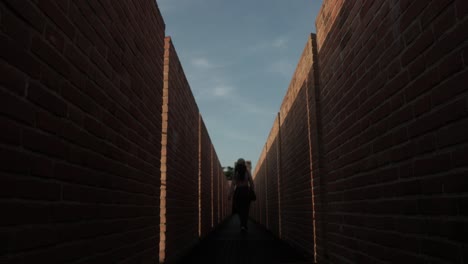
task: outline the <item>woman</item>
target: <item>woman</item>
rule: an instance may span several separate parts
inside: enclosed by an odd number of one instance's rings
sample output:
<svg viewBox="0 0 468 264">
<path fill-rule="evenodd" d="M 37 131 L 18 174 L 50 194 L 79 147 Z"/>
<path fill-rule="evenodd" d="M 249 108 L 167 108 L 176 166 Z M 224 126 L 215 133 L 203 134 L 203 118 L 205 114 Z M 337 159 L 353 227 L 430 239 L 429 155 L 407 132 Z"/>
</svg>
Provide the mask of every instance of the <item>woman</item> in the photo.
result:
<svg viewBox="0 0 468 264">
<path fill-rule="evenodd" d="M 228 197 L 230 201 L 234 193 L 234 197 L 233 206 L 235 210 L 239 215 L 240 220 L 241 224 L 241 231 L 247 231 L 247 224 L 251 199 L 250 194 L 249 188 L 254 189 L 254 183 L 250 173 L 247 169 L 244 159 L 240 158 L 237 162 L 235 169 L 234 176 L 232 180 L 230 192 Z"/>
</svg>

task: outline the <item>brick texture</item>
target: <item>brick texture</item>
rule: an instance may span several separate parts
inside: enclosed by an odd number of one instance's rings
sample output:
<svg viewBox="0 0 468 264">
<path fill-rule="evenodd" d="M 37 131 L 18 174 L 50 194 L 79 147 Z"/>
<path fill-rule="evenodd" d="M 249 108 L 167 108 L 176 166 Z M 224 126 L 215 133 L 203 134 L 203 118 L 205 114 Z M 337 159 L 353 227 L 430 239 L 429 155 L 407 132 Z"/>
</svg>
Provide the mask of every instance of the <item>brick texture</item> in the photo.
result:
<svg viewBox="0 0 468 264">
<path fill-rule="evenodd" d="M 301 57 L 280 110 L 271 130 L 254 172 L 258 200 L 254 204 L 252 212 L 258 221 L 290 244 L 312 257 L 314 253 L 315 238 L 314 229 L 311 162 L 312 158 L 309 122 L 309 91 L 313 92 L 315 83 L 313 68 L 316 64 L 313 53 L 315 49 L 315 36 L 311 34 Z M 315 149 L 313 155 L 318 155 Z M 310 99 L 314 100 L 315 96 L 311 96 Z M 316 109 L 314 104 L 311 108 Z"/>
<path fill-rule="evenodd" d="M 313 254 L 316 262 L 343 263 L 394 263 L 401 262 L 422 263 L 433 262 L 466 263 L 466 240 L 461 234 L 468 224 L 465 218 L 466 174 L 468 103 L 466 51 L 468 17 L 466 5 L 459 1 L 348 1 L 326 0 L 316 20 L 317 33 L 316 44 L 306 48 L 313 54 L 312 59 L 304 52 L 280 110 L 278 128 L 274 125 L 267 142 L 266 153 L 259 158 L 255 179 L 257 185 L 265 181 L 269 193 L 259 196 L 273 202 L 267 204 L 259 200 L 251 211 L 257 220 L 264 223 L 263 214 L 271 215 L 275 196 L 279 195 L 278 206 L 279 235 L 290 243 Z M 279 192 L 269 186 L 273 181 L 263 179 L 273 177 L 279 168 Z M 306 224 L 307 220 L 312 220 L 312 230 L 303 227 L 301 235 L 294 229 Z M 269 229 L 276 232 L 272 224 L 276 218 L 272 215 L 268 220 Z M 309 204 L 298 198 L 311 197 Z M 276 153 L 278 164 L 272 162 Z M 303 192 L 296 200 L 294 194 Z M 276 139 L 280 142 L 269 148 Z"/>
<path fill-rule="evenodd" d="M 369 262 L 392 261 L 430 262 L 445 261 L 453 263 L 465 263 L 461 252 L 466 241 L 454 234 L 442 233 L 439 218 L 450 219 L 444 222 L 447 227 L 464 230 L 468 223 L 460 218 L 464 214 L 460 211 L 467 189 L 451 191 L 449 182 L 464 186 L 467 180 L 454 176 L 468 173 L 460 161 L 467 159 L 454 155 L 466 148 L 467 138 L 458 136 L 460 131 L 457 126 L 467 122 L 467 66 L 462 62 L 466 48 L 467 14 L 456 17 L 459 7 L 456 1 L 359 1 L 342 3 L 327 1 L 337 9 L 336 20 L 327 22 L 329 26 L 317 26 L 320 79 L 320 94 L 323 128 L 323 142 L 328 181 L 328 207 L 327 246 L 331 262 Z M 330 8 L 323 8 L 323 14 L 330 13 Z M 348 37 L 348 32 L 362 32 Z"/>
<path fill-rule="evenodd" d="M 198 189 L 199 163 L 198 159 L 199 149 L 198 139 L 199 113 L 198 108 L 185 76 L 173 44 L 170 37 L 166 37 L 165 44 L 164 92 L 163 119 L 167 119 L 167 131 L 162 131 L 166 133 L 166 149 L 161 168 L 165 168 L 165 180 L 161 182 L 166 188 L 165 230 L 165 260 L 172 263 L 174 259 L 179 258 L 198 241 Z"/>
<path fill-rule="evenodd" d="M 58 0 L 18 1 L 9 0 L 0 2 L 0 125 L 0 205 L 2 209 L 0 224 L 0 263 L 142 263 L 175 262 L 228 216 L 226 203 L 228 184 L 170 38 L 164 38 L 165 25 L 155 1 L 80 1 Z"/>
<path fill-rule="evenodd" d="M 155 2 L 104 1 L 23 1 L 9 0 L 0 2 L 0 121 L 2 129 L 0 139 L 0 205 L 2 209 L 0 263 L 65 263 L 74 262 L 89 263 L 118 262 L 145 263 L 158 261 L 161 128 L 164 23 Z"/>
<path fill-rule="evenodd" d="M 200 116 L 201 124 L 200 132 L 201 144 L 200 156 L 201 164 L 201 236 L 204 237 L 212 230 L 212 210 L 213 210 L 211 201 L 212 197 L 211 195 L 212 169 L 212 149 L 211 140 L 208 133 L 207 129 L 204 123 L 202 118 Z"/>
</svg>

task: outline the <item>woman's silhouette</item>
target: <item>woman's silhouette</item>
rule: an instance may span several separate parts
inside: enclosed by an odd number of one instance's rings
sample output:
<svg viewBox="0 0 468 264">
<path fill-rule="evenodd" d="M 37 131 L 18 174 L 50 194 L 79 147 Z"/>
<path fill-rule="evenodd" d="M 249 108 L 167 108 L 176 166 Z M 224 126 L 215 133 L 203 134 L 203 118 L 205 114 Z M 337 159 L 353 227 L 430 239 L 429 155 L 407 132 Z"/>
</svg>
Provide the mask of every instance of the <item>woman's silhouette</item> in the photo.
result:
<svg viewBox="0 0 468 264">
<path fill-rule="evenodd" d="M 241 231 L 245 231 L 248 229 L 247 224 L 248 218 L 251 199 L 250 192 L 250 188 L 254 191 L 254 183 L 250 173 L 247 169 L 244 159 L 240 158 L 237 162 L 235 168 L 234 175 L 232 180 L 231 187 L 229 195 L 229 201 L 233 196 L 233 211 L 237 212 L 239 216 L 241 225 Z"/>
</svg>

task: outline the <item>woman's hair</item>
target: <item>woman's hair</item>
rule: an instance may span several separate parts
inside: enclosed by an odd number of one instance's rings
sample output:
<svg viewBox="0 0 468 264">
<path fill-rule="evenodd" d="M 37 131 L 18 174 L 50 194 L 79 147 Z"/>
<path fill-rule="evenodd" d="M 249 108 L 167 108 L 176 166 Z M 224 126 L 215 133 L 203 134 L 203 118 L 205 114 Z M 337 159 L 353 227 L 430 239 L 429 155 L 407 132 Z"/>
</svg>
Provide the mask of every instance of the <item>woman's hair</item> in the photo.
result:
<svg viewBox="0 0 468 264">
<path fill-rule="evenodd" d="M 236 162 L 235 171 L 236 175 L 237 173 L 238 180 L 244 180 L 245 178 L 246 173 L 247 169 L 245 163 L 246 162 L 242 159 L 239 159 L 237 163 Z"/>
</svg>

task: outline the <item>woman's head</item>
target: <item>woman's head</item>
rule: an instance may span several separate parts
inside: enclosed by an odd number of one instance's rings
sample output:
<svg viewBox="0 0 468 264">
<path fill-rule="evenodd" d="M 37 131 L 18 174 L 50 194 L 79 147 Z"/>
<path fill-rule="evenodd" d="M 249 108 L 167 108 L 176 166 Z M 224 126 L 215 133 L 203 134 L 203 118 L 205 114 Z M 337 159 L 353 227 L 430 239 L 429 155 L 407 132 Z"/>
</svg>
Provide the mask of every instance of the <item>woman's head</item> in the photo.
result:
<svg viewBox="0 0 468 264">
<path fill-rule="evenodd" d="M 239 158 L 236 164 L 235 168 L 235 172 L 237 173 L 239 181 L 240 180 L 244 180 L 245 178 L 245 174 L 247 169 L 245 164 L 245 160 L 241 158 Z"/>
</svg>

